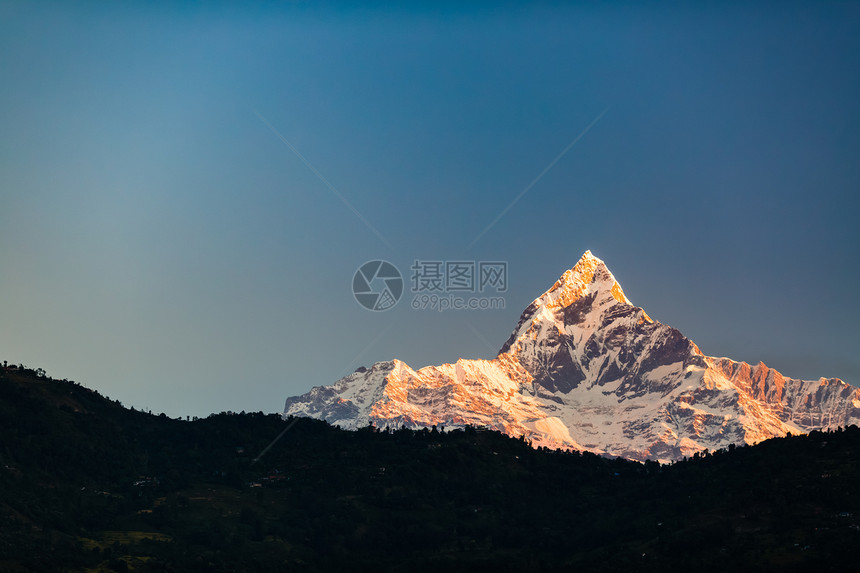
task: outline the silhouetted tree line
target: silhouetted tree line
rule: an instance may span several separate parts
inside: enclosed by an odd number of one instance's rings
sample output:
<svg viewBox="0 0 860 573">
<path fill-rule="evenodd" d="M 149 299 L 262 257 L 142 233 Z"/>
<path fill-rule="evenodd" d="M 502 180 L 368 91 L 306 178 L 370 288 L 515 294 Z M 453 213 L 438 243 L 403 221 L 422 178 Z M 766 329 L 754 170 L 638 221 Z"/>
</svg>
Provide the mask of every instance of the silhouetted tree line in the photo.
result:
<svg viewBox="0 0 860 573">
<path fill-rule="evenodd" d="M 350 433 L 313 419 L 284 420 L 276 414 L 224 412 L 190 422 L 131 410 L 75 383 L 50 379 L 33 369 L 0 370 L 0 563 L 30 571 L 85 570 L 185 571 L 454 570 L 721 571 L 735 569 L 747 571 L 854 570 L 854 549 L 860 530 L 860 500 L 857 493 L 860 432 L 856 427 L 771 440 L 753 447 L 739 447 L 702 454 L 677 464 L 637 463 L 582 453 L 534 449 L 523 440 L 472 427 L 453 431 L 364 428 Z M 260 457 L 289 423 L 289 430 Z"/>
</svg>

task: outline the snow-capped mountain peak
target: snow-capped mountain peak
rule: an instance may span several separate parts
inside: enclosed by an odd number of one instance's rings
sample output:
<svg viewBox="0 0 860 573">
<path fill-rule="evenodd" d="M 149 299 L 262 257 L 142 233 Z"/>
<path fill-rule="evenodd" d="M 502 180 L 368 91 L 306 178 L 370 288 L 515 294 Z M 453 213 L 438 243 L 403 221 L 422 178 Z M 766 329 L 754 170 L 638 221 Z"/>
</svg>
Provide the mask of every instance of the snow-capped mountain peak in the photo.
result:
<svg viewBox="0 0 860 573">
<path fill-rule="evenodd" d="M 625 304 L 633 305 L 625 295 L 621 287 L 603 261 L 593 255 L 590 251 L 586 251 L 574 267 L 564 273 L 550 289 L 535 301 L 552 308 L 565 307 L 577 300 L 593 294 L 604 294 L 612 297 L 617 301 Z"/>
<path fill-rule="evenodd" d="M 675 460 L 693 453 L 815 429 L 860 423 L 860 391 L 836 378 L 805 381 L 788 378 L 761 363 L 754 366 L 724 358 L 708 357 L 678 330 L 651 319 L 644 310 L 632 304 L 604 262 L 587 250 L 578 262 L 524 310 L 513 332 L 494 360 L 466 360 L 414 370 L 399 360 L 374 364 L 370 369 L 361 369 L 330 386 L 316 387 L 305 395 L 287 399 L 284 414 L 317 417 L 350 429 L 372 424 L 380 427 L 481 426 L 528 438 L 533 445 L 582 450 L 635 459 Z"/>
</svg>

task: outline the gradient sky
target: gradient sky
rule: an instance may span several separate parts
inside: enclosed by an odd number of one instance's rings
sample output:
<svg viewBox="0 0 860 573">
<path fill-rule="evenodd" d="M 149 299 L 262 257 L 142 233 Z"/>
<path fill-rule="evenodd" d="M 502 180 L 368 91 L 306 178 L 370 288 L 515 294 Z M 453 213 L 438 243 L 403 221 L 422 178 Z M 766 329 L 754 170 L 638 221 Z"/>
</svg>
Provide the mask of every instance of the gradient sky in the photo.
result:
<svg viewBox="0 0 860 573">
<path fill-rule="evenodd" d="M 630 299 L 654 318 L 681 330 L 709 354 L 768 364 L 794 377 L 839 377 L 860 385 L 860 224 L 860 3 L 668 4 L 553 4 L 472 8 L 436 2 L 395 9 L 312 3 L 233 5 L 0 1 L 0 359 L 44 368 L 54 377 L 74 379 L 130 406 L 183 417 L 227 410 L 281 411 L 284 399 L 383 359 L 400 358 L 415 368 L 459 358 L 491 358 L 511 332 L 521 311 L 589 249 L 608 264 Z M 360 264 L 379 258 L 391 261 L 407 276 L 413 260 L 507 260 L 510 282 L 503 310 L 431 312 L 411 309 L 409 291 L 393 310 L 373 314 L 355 303 L 349 285 Z M 470 249 L 469 244 L 597 117 L 592 128 Z M 272 130 L 294 146 L 346 201 L 342 201 Z"/>
</svg>

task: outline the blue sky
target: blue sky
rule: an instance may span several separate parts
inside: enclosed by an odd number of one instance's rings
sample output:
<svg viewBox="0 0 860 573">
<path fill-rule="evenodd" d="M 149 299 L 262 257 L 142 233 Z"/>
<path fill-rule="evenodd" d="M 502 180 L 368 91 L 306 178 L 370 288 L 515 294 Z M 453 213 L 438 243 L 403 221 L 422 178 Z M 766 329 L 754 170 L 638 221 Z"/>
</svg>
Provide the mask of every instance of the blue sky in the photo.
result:
<svg viewBox="0 0 860 573">
<path fill-rule="evenodd" d="M 689 336 L 708 354 L 766 363 L 793 377 L 833 376 L 860 385 L 860 306 L 855 295 L 860 273 L 860 7 L 856 3 L 660 4 L 421 5 L 273 4 L 62 3 L 0 1 L 0 358 L 45 368 L 50 375 L 77 380 L 128 405 L 174 415 L 203 415 L 224 410 L 280 411 L 284 398 L 333 381 L 363 364 L 399 357 L 414 367 L 494 354 L 511 332 L 521 311 L 589 249 L 606 261 L 632 301 Z M 357 305 L 349 288 L 356 268 L 373 258 L 392 261 L 408 279 L 413 260 L 507 261 L 509 278 L 504 309 L 436 312 L 410 309 L 410 292 L 391 310 L 374 314 Z M 486 233 L 475 239 L 590 124 L 594 125 Z M 300 152 L 332 189 L 280 139 Z"/>
</svg>

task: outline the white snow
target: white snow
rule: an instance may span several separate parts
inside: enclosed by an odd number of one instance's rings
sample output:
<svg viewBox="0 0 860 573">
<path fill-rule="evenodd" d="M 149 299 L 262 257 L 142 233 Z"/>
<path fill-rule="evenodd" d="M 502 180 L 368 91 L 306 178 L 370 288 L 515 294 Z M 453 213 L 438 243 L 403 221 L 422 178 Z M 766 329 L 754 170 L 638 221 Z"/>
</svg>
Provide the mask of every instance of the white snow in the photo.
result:
<svg viewBox="0 0 860 573">
<path fill-rule="evenodd" d="M 320 417 L 326 406 L 356 406 L 358 413 L 351 419 L 328 420 L 351 430 L 368 424 L 416 427 L 435 425 L 458 428 L 470 424 L 497 429 L 513 436 L 526 436 L 534 446 L 572 448 L 642 459 L 656 446 L 662 448 L 661 460 L 668 461 L 706 449 L 713 449 L 740 442 L 752 443 L 773 436 L 805 432 L 813 427 L 860 424 L 855 412 L 860 408 L 860 390 L 850 389 L 840 380 L 803 381 L 785 378 L 779 403 L 760 402 L 742 388 L 750 382 L 726 378 L 720 365 L 729 359 L 703 357 L 693 344 L 676 362 L 657 366 L 632 379 L 644 360 L 671 338 L 672 328 L 651 321 L 641 309 L 634 308 L 601 260 L 587 252 L 576 266 L 563 274 L 553 287 L 535 300 L 532 316 L 523 316 L 510 350 L 492 360 L 466 360 L 414 370 L 399 360 L 376 363 L 369 370 L 344 377 L 332 386 L 334 398 L 326 388 L 315 388 L 285 409 L 285 414 Z M 549 391 L 531 377 L 546 375 L 546 361 L 563 354 L 583 370 L 586 379 L 566 393 Z M 576 324 L 562 324 L 558 306 L 594 294 L 592 305 Z M 602 369 L 610 364 L 622 365 L 621 348 L 637 348 L 633 367 L 617 379 L 597 382 Z M 766 366 L 762 364 L 737 369 L 746 373 Z M 585 346 L 597 344 L 597 356 Z M 776 374 L 767 376 L 771 385 Z M 776 388 L 767 391 L 780 396 Z"/>
</svg>

